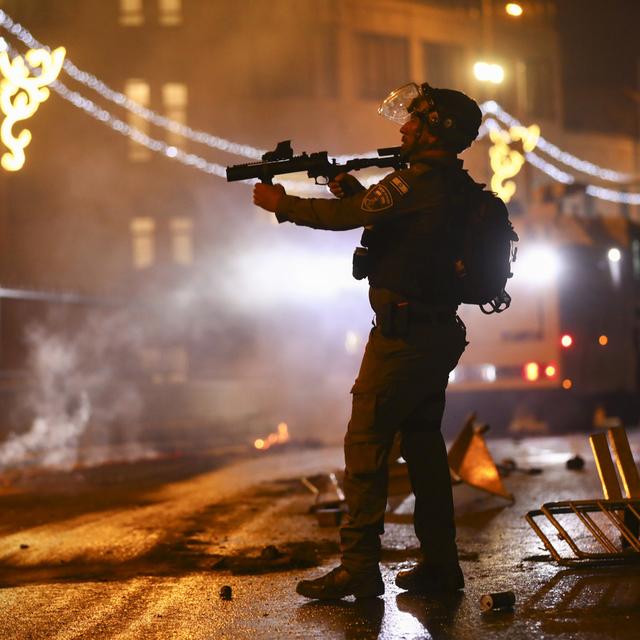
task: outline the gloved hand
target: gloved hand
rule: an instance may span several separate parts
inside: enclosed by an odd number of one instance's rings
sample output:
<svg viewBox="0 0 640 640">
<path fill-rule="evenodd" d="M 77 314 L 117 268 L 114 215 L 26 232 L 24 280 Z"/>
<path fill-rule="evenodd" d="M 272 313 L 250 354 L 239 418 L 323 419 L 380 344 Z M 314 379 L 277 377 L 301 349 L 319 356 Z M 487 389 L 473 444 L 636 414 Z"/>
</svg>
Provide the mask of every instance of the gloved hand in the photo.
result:
<svg viewBox="0 0 640 640">
<path fill-rule="evenodd" d="M 338 198 L 342 198 L 354 195 L 365 188 L 357 179 L 350 174 L 346 173 L 341 173 L 336 176 L 334 180 L 330 181 L 327 185 L 332 194 Z"/>
<path fill-rule="evenodd" d="M 286 195 L 286 192 L 283 186 L 279 184 L 271 185 L 261 183 L 257 183 L 254 187 L 253 196 L 253 202 L 258 206 L 270 212 L 275 212 L 282 197 Z"/>
</svg>

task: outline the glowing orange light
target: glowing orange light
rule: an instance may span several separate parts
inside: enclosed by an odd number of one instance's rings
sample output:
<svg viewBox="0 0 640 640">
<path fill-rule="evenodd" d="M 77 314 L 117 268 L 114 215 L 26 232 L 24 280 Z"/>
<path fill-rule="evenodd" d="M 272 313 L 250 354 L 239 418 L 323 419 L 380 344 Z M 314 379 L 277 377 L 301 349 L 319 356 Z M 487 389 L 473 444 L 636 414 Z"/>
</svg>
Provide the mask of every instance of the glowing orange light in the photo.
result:
<svg viewBox="0 0 640 640">
<path fill-rule="evenodd" d="M 534 381 L 538 380 L 540 374 L 539 367 L 538 363 L 534 362 L 530 362 L 525 364 L 523 370 L 523 374 L 526 380 L 530 381 Z"/>
<path fill-rule="evenodd" d="M 555 365 L 551 364 L 550 364 L 545 367 L 545 375 L 549 378 L 554 378 L 557 373 L 557 369 Z"/>
<path fill-rule="evenodd" d="M 513 17 L 518 17 L 523 14 L 523 10 L 522 6 L 518 3 L 511 2 L 506 4 L 505 10 L 507 14 Z"/>
<path fill-rule="evenodd" d="M 572 380 L 567 378 L 562 381 L 562 387 L 567 390 L 572 388 L 573 384 Z"/>
<path fill-rule="evenodd" d="M 599 336 L 598 341 L 601 346 L 606 346 L 608 343 L 608 337 L 604 334 Z"/>
<path fill-rule="evenodd" d="M 277 427 L 277 438 L 279 443 L 283 443 L 289 440 L 288 426 L 285 422 L 280 422 Z"/>
<path fill-rule="evenodd" d="M 290 438 L 287 423 L 282 422 L 277 425 L 277 429 L 275 433 L 271 433 L 265 438 L 267 439 L 260 438 L 254 441 L 254 448 L 261 450 L 268 450 L 272 445 L 286 443 Z"/>
<path fill-rule="evenodd" d="M 573 343 L 573 339 L 571 335 L 567 334 L 562 335 L 562 336 L 560 341 L 562 346 L 566 348 L 570 347 Z"/>
</svg>

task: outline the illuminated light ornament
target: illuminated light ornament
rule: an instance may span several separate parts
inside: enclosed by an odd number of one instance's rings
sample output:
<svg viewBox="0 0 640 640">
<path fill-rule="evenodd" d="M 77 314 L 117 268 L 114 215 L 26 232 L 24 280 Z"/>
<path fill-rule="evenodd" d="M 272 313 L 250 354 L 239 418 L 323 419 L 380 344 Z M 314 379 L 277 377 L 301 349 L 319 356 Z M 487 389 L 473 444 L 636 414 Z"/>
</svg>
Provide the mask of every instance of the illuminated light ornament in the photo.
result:
<svg viewBox="0 0 640 640">
<path fill-rule="evenodd" d="M 545 375 L 549 378 L 553 378 L 555 377 L 557 373 L 557 369 L 555 365 L 551 364 L 550 364 L 545 367 Z"/>
<path fill-rule="evenodd" d="M 227 152 L 259 160 L 266 150 L 262 150 L 246 145 L 239 144 L 210 134 L 206 132 L 194 130 L 184 124 L 165 117 L 135 102 L 122 93 L 114 90 L 90 73 L 81 70 L 68 59 L 64 61 L 63 70 L 76 81 L 95 91 L 108 100 L 136 114 L 155 125 L 166 129 L 199 143 Z M 27 46 L 31 48 L 46 48 L 31 33 L 20 24 L 13 21 L 7 13 L 0 9 L 0 26 Z"/>
<path fill-rule="evenodd" d="M 572 388 L 573 384 L 572 380 L 568 378 L 567 378 L 562 381 L 562 385 L 563 389 L 568 390 Z"/>
<path fill-rule="evenodd" d="M 554 159 L 583 173 L 611 182 L 622 183 L 626 183 L 634 180 L 634 175 L 627 173 L 619 172 L 601 167 L 590 162 L 581 159 L 561 149 L 541 136 L 540 137 L 537 144 L 537 148 Z M 481 109 L 484 115 L 490 114 L 495 116 L 502 122 L 509 127 L 516 126 L 522 126 L 520 122 L 514 117 L 503 109 L 497 102 L 490 100 L 481 104 Z"/>
<path fill-rule="evenodd" d="M 603 334 L 599 336 L 598 341 L 599 345 L 604 346 L 606 346 L 608 343 L 608 336 L 607 336 Z"/>
<path fill-rule="evenodd" d="M 117 105 L 134 113 L 158 126 L 163 127 L 184 137 L 220 150 L 258 160 L 265 151 L 257 148 L 232 142 L 206 132 L 194 130 L 183 124 L 165 117 L 131 100 L 123 94 L 112 89 L 93 75 L 76 67 L 70 60 L 66 59 L 62 69 L 75 80 Z M 579 158 L 561 149 L 540 136 L 537 148 L 556 160 L 579 171 L 609 182 L 628 183 L 634 180 L 634 175 L 604 168 Z M 140 134 L 144 138 L 140 142 L 155 152 L 162 153 L 194 168 L 221 177 L 225 177 L 224 167 L 178 149 L 175 157 L 173 149 L 167 151 L 167 145 Z M 121 134 L 133 137 L 129 132 L 132 128 L 106 111 L 97 107 L 89 100 L 59 84 L 61 88 L 60 95 Z M 25 27 L 15 21 L 4 11 L 0 9 L 0 27 L 31 49 L 45 48 Z M 622 192 L 587 184 L 585 193 L 595 198 L 613 202 L 640 205 L 640 193 Z M 526 160 L 558 182 L 570 184 L 575 183 L 575 178 L 531 152 L 526 154 Z M 519 121 L 507 112 L 496 101 L 490 100 L 480 105 L 484 115 L 492 114 L 509 126 L 520 126 Z M 375 152 L 371 151 L 364 154 L 354 154 L 360 156 L 376 156 Z M 482 125 L 479 139 L 486 135 L 486 128 Z M 304 192 L 312 193 L 305 188 Z M 338 162 L 343 161 L 341 156 Z"/>
<path fill-rule="evenodd" d="M 239 144 L 202 131 L 196 131 L 183 124 L 165 117 L 131 100 L 123 94 L 112 89 L 93 75 L 76 67 L 70 60 L 66 59 L 63 64 L 63 70 L 76 81 L 96 92 L 119 107 L 123 107 L 150 122 L 194 141 L 220 150 L 258 160 L 265 151 L 248 145 Z M 63 98 L 122 135 L 128 136 L 152 150 L 200 171 L 223 178 L 227 175 L 223 166 L 209 161 L 199 156 L 172 147 L 137 130 L 85 97 L 56 81 L 50 86 Z M 540 136 L 536 148 L 560 163 L 605 181 L 619 183 L 629 183 L 635 179 L 634 175 L 604 168 L 570 154 Z M 586 195 L 602 200 L 640 206 L 640 193 L 610 189 L 594 185 L 586 185 Z M 7 13 L 0 9 L 0 28 L 32 49 L 45 48 L 26 28 L 11 19 Z M 566 184 L 575 183 L 576 179 L 533 152 L 525 152 L 525 160 L 557 181 Z M 492 99 L 480 105 L 484 115 L 492 114 L 509 127 L 523 125 Z M 299 184 L 284 185 L 291 186 L 301 195 L 311 196 L 318 195 L 318 191 Z M 337 157 L 339 163 L 353 155 L 361 157 L 377 155 L 374 151 Z M 483 123 L 478 139 L 487 135 L 487 127 Z M 366 180 L 370 184 L 382 178 L 377 175 Z M 0 52 L 5 48 L 0 37 Z"/>
<path fill-rule="evenodd" d="M 519 126 L 514 126 L 508 131 L 493 127 L 489 131 L 490 138 L 493 144 L 489 151 L 490 162 L 493 173 L 491 181 L 491 188 L 504 202 L 509 202 L 515 193 L 516 189 L 515 181 L 509 180 L 518 174 L 525 162 L 525 156 L 518 151 L 511 149 L 509 145 L 515 141 L 521 141 L 523 149 L 526 153 L 532 152 L 535 148 L 540 135 L 540 127 L 534 124 L 529 127 Z"/>
<path fill-rule="evenodd" d="M 26 161 L 24 150 L 31 141 L 32 135 L 28 129 L 24 129 L 14 136 L 13 128 L 17 122 L 31 118 L 40 106 L 51 94 L 47 86 L 54 82 L 61 70 L 66 51 L 62 46 L 50 53 L 43 49 L 32 49 L 27 52 L 24 59 L 18 55 L 11 61 L 7 51 L 0 52 L 0 72 L 4 78 L 0 83 L 0 109 L 5 116 L 0 129 L 0 140 L 10 150 L 2 155 L 0 163 L 6 171 L 19 171 Z M 42 71 L 37 75 L 31 76 L 31 70 L 39 67 Z"/>
</svg>

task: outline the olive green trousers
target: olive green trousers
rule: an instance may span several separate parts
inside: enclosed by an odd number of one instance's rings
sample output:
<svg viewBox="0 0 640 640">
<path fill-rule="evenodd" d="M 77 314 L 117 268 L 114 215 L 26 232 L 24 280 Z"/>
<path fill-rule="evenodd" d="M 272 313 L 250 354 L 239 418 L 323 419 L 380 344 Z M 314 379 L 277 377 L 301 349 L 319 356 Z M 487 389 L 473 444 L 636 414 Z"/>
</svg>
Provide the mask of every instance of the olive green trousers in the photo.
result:
<svg viewBox="0 0 640 640">
<path fill-rule="evenodd" d="M 402 442 L 402 456 L 406 461 L 415 498 L 414 527 L 425 560 L 437 564 L 457 563 L 454 516 L 450 476 L 445 445 L 440 430 L 445 404 L 445 391 L 450 371 L 454 369 L 466 346 L 465 331 L 461 322 L 453 321 L 441 324 L 411 324 L 403 337 L 385 337 L 377 326 L 372 329 L 358 376 L 352 389 L 352 412 L 345 438 L 345 468 L 344 490 L 349 512 L 340 531 L 343 566 L 352 572 L 367 571 L 378 565 L 381 552 L 380 536 L 384 531 L 384 517 L 387 500 L 388 471 L 387 462 L 396 434 L 400 431 Z"/>
</svg>

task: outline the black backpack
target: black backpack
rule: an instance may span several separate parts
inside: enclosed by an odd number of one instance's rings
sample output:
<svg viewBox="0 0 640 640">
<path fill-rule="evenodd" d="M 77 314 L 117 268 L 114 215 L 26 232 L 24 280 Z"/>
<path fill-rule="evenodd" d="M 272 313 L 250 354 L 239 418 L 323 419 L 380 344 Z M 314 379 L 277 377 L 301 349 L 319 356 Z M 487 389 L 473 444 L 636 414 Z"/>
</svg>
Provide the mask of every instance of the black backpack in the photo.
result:
<svg viewBox="0 0 640 640">
<path fill-rule="evenodd" d="M 511 264 L 516 258 L 517 249 L 513 245 L 519 239 L 510 221 L 505 203 L 491 191 L 484 189 L 484 185 L 479 185 L 474 189 L 468 190 L 462 202 L 455 202 L 453 221 L 455 275 L 459 298 L 462 303 L 479 305 L 484 314 L 500 313 L 510 306 L 511 298 L 505 289 L 507 281 L 512 275 Z"/>
</svg>

